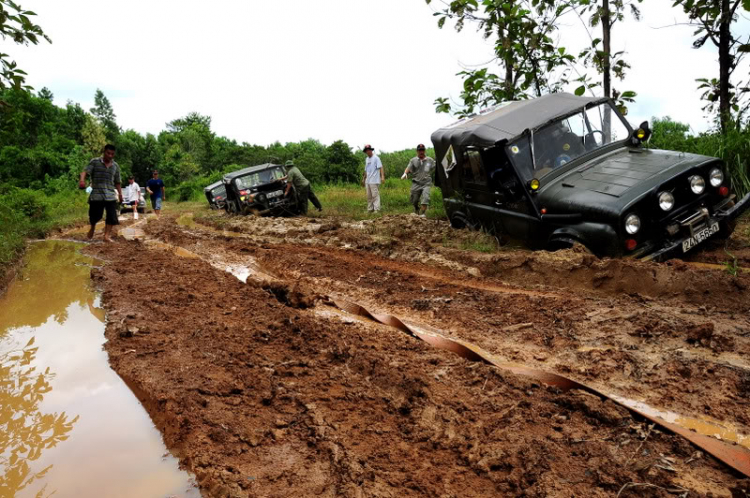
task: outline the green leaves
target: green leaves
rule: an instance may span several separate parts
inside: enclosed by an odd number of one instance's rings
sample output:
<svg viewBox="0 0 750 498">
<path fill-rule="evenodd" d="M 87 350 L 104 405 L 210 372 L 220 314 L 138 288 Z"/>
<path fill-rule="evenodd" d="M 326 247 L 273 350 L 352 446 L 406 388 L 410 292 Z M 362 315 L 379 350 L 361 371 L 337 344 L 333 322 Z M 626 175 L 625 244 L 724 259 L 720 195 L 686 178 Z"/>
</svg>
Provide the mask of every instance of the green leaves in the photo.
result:
<svg viewBox="0 0 750 498">
<path fill-rule="evenodd" d="M 39 26 L 34 24 L 30 19 L 35 13 L 31 11 L 25 11 L 17 4 L 10 0 L 0 0 L 0 40 L 9 39 L 18 44 L 25 45 L 29 43 L 38 44 L 41 37 L 51 43 L 51 41 Z M 31 87 L 23 85 L 27 74 L 16 67 L 16 63 L 8 58 L 8 54 L 1 53 L 0 58 L 0 92 L 9 86 L 18 89 L 30 89 Z M 16 14 L 10 14 L 11 9 Z"/>
<path fill-rule="evenodd" d="M 585 92 L 586 88 L 585 85 L 582 85 L 577 88 L 576 88 L 574 92 L 576 96 L 582 96 Z"/>
</svg>

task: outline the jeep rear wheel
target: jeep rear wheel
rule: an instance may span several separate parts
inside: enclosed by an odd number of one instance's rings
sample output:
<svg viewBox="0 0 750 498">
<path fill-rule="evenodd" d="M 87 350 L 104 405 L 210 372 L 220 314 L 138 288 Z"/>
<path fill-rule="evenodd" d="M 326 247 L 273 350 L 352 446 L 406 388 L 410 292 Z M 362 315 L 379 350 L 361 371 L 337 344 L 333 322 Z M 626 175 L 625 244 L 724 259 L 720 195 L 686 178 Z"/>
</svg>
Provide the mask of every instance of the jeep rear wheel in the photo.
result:
<svg viewBox="0 0 750 498">
<path fill-rule="evenodd" d="M 472 219 L 469 215 L 461 211 L 456 211 L 451 214 L 449 221 L 452 228 L 457 229 L 461 229 L 468 228 L 473 230 L 477 230 L 480 228 L 480 224 Z"/>
</svg>

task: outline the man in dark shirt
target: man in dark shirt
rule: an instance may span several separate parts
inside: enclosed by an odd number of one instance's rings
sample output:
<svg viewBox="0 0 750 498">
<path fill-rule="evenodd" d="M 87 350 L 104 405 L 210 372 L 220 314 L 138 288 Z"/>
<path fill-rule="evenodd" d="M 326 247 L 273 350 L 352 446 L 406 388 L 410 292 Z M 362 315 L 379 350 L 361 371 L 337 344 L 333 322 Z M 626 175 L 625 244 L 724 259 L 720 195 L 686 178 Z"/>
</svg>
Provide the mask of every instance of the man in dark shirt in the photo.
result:
<svg viewBox="0 0 750 498">
<path fill-rule="evenodd" d="M 88 174 L 91 178 L 91 184 L 92 190 L 89 197 L 89 219 L 91 227 L 87 235 L 89 239 L 93 238 L 95 231 L 95 226 L 101 219 L 106 209 L 104 241 L 109 243 L 114 226 L 119 224 L 118 217 L 118 203 L 122 203 L 121 179 L 120 166 L 114 161 L 115 147 L 111 144 L 107 144 L 104 149 L 102 157 L 92 159 L 86 168 L 80 173 L 79 187 L 82 189 L 86 187 L 85 180 Z"/>
<path fill-rule="evenodd" d="M 152 207 L 158 218 L 162 205 L 162 203 L 165 199 L 165 192 L 164 183 L 158 176 L 158 171 L 154 170 L 152 175 L 152 179 L 148 180 L 146 189 L 150 196 Z"/>
<path fill-rule="evenodd" d="M 293 186 L 295 191 L 297 204 L 297 209 L 301 214 L 306 215 L 308 211 L 308 200 L 311 201 L 318 211 L 322 211 L 322 206 L 317 197 L 312 190 L 310 183 L 291 159 L 284 164 L 287 169 L 287 186 L 284 195 L 288 196 Z"/>
</svg>

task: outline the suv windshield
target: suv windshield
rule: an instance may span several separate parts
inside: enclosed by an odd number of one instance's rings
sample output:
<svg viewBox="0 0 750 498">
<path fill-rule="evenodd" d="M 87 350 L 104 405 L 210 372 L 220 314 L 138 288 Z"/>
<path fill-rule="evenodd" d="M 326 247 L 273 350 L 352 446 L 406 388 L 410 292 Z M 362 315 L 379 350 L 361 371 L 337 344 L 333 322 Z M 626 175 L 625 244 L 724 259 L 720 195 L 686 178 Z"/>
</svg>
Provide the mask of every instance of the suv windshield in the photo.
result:
<svg viewBox="0 0 750 498">
<path fill-rule="evenodd" d="M 573 160 L 608 144 L 626 139 L 630 132 L 628 126 L 614 110 L 608 101 L 554 122 L 534 132 L 534 162 L 531 155 L 528 135 L 509 144 L 508 149 L 508 156 L 512 158 L 519 170 L 529 178 L 539 178 Z"/>
<path fill-rule="evenodd" d="M 267 170 L 256 172 L 236 179 L 235 183 L 238 189 L 248 189 L 263 184 L 271 183 L 284 177 L 284 171 L 280 168 L 273 168 Z"/>
</svg>

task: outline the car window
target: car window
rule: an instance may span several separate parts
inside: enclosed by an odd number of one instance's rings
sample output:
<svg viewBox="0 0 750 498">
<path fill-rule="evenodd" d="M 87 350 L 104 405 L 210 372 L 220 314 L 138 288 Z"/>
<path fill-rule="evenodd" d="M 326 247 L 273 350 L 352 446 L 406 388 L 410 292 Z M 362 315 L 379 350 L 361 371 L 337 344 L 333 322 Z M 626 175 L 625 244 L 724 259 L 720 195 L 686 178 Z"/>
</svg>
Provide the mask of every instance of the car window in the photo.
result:
<svg viewBox="0 0 750 498">
<path fill-rule="evenodd" d="M 522 173 L 539 178 L 560 167 L 605 145 L 626 139 L 630 133 L 628 127 L 607 101 L 606 102 L 570 116 L 557 120 L 546 126 L 535 131 L 533 138 L 533 163 L 529 143 L 529 137 L 523 137 L 508 145 L 508 154 Z"/>
<path fill-rule="evenodd" d="M 465 180 L 472 183 L 483 184 L 487 183 L 486 173 L 484 167 L 480 151 L 475 149 L 467 149 L 463 151 L 462 164 L 463 174 Z"/>
</svg>

